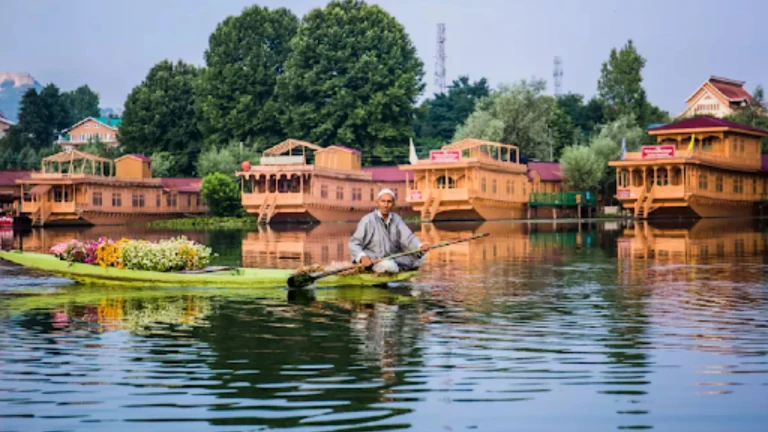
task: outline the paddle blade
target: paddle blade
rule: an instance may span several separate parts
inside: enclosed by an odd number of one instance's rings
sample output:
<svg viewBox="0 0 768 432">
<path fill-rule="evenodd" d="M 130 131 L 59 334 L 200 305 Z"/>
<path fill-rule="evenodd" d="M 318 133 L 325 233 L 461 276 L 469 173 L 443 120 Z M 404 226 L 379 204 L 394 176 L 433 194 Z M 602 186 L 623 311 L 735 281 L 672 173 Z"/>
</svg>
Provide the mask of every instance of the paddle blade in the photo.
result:
<svg viewBox="0 0 768 432">
<path fill-rule="evenodd" d="M 311 285 L 317 279 L 314 275 L 310 273 L 298 273 L 293 275 L 288 278 L 287 283 L 288 287 L 292 289 L 298 289 L 305 288 Z"/>
</svg>

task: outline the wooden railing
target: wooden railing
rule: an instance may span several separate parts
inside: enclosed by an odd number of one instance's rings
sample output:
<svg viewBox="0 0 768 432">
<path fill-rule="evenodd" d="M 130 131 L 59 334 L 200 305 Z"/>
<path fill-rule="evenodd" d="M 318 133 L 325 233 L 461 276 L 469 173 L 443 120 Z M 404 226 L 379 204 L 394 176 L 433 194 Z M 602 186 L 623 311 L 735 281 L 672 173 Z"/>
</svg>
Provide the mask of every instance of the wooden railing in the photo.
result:
<svg viewBox="0 0 768 432">
<path fill-rule="evenodd" d="M 571 192 L 541 193 L 541 192 L 529 194 L 529 206 L 534 207 L 543 207 L 547 206 L 551 207 L 558 206 L 567 206 L 574 207 L 580 205 L 597 206 L 597 196 L 594 192 L 578 191 L 573 191 Z"/>
</svg>

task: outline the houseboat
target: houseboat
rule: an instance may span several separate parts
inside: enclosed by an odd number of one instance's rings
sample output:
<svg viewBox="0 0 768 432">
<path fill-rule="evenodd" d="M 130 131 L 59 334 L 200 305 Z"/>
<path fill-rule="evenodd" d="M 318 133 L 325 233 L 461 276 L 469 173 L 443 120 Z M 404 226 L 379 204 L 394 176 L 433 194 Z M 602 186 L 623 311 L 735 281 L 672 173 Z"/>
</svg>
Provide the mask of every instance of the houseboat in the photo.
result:
<svg viewBox="0 0 768 432">
<path fill-rule="evenodd" d="M 520 163 L 519 150 L 516 146 L 474 139 L 465 139 L 445 146 L 438 150 L 431 151 L 429 159 L 415 161 L 415 164 L 401 165 L 400 169 L 408 173 L 406 184 L 406 200 L 421 217 L 421 221 L 517 219 L 525 217 L 526 205 L 528 201 L 529 186 L 526 165 Z"/>
<path fill-rule="evenodd" d="M 20 190 L 15 181 L 29 177 L 30 171 L 22 170 L 6 170 L 0 172 L 0 227 L 7 227 L 17 225 L 22 221 L 18 218 L 21 199 Z"/>
<path fill-rule="evenodd" d="M 376 207 L 377 192 L 382 188 L 391 188 L 397 196 L 394 211 L 404 218 L 416 216 L 407 202 L 399 196 L 405 189 L 405 174 L 395 167 L 362 167 L 360 151 L 336 145 L 324 148 L 311 143 L 290 139 L 262 152 L 259 165 L 251 166 L 250 162 L 243 162 L 242 170 L 235 174 L 241 178 L 242 203 L 247 212 L 257 215 L 261 223 L 294 221 L 305 222 L 356 221 Z"/>
<path fill-rule="evenodd" d="M 648 133 L 657 138 L 657 146 L 643 146 L 639 152 L 627 152 L 622 159 L 609 162 L 617 171 L 617 198 L 623 207 L 633 212 L 636 218 L 675 216 L 680 217 L 713 217 L 746 216 L 755 214 L 768 193 L 768 168 L 764 165 L 761 153 L 761 138 L 768 137 L 768 131 L 712 117 L 697 117 L 650 129 Z"/>
<path fill-rule="evenodd" d="M 31 172 L 28 178 L 16 180 L 23 198 L 20 211 L 31 219 L 33 226 L 84 224 L 95 225 L 116 225 L 177 217 L 190 214 L 204 214 L 207 210 L 200 196 L 201 180 L 192 178 L 152 178 L 151 159 L 141 155 L 126 155 L 114 160 L 103 158 L 74 149 L 70 149 L 42 159 L 40 172 Z"/>
</svg>

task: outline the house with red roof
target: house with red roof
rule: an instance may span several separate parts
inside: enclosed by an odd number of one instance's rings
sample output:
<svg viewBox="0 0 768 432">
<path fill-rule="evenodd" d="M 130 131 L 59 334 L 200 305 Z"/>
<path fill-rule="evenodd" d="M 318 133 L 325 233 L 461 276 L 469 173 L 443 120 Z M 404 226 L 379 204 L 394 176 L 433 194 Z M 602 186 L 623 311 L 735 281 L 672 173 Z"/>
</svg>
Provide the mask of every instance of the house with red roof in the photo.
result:
<svg viewBox="0 0 768 432">
<path fill-rule="evenodd" d="M 121 119 L 117 118 L 97 117 L 87 117 L 69 128 L 62 131 L 56 143 L 64 149 L 72 149 L 94 141 L 99 141 L 110 147 L 115 147 L 119 146 L 118 137 L 119 128 L 121 124 Z"/>
<path fill-rule="evenodd" d="M 531 184 L 531 193 L 555 193 L 564 191 L 563 183 L 564 179 L 562 168 L 559 162 L 528 162 L 528 179 Z"/>
<path fill-rule="evenodd" d="M 754 98 L 748 91 L 743 88 L 745 82 L 716 76 L 711 76 L 686 100 L 687 106 L 686 110 L 679 117 L 691 117 L 699 115 L 707 115 L 722 118 L 734 113 L 741 108 L 745 107 L 754 102 Z"/>
<path fill-rule="evenodd" d="M 718 118 L 704 116 L 692 118 L 649 129 L 648 134 L 657 138 L 657 145 L 643 146 L 638 152 L 628 152 L 619 160 L 610 161 L 609 165 L 616 168 L 617 198 L 623 207 L 634 212 L 635 218 L 662 217 L 726 217 L 755 215 L 768 200 L 768 158 L 761 154 L 761 139 L 768 136 L 768 131 Z"/>
</svg>

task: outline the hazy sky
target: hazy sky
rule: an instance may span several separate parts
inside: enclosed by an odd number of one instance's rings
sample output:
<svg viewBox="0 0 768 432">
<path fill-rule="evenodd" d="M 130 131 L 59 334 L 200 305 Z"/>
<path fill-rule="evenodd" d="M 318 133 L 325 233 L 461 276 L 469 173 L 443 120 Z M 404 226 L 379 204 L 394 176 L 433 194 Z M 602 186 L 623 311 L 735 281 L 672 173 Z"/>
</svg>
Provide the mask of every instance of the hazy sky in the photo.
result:
<svg viewBox="0 0 768 432">
<path fill-rule="evenodd" d="M 684 107 L 684 100 L 711 74 L 745 81 L 749 92 L 758 84 L 768 85 L 768 0 L 644 0 L 640 1 L 444 0 L 382 0 L 377 2 L 404 25 L 425 65 L 426 94 L 432 94 L 435 50 L 436 23 L 445 22 L 448 82 L 460 75 L 488 78 L 492 86 L 534 76 L 548 79 L 548 91 L 552 92 L 553 57 L 560 55 L 564 64 L 563 91 L 594 95 L 601 65 L 613 47 L 621 46 L 631 37 L 648 63 L 643 71 L 645 88 L 651 101 L 676 116 Z M 0 71 L 28 72 L 43 84 L 53 82 L 66 91 L 86 83 L 101 95 L 102 106 L 121 107 L 129 91 L 143 80 L 152 65 L 166 58 L 202 65 L 208 37 L 220 21 L 254 3 L 247 0 L 138 0 L 121 1 L 99 0 L 0 0 Z M 327 4 L 324 0 L 263 1 L 257 3 L 270 7 L 288 6 L 299 18 L 312 9 Z"/>
</svg>

